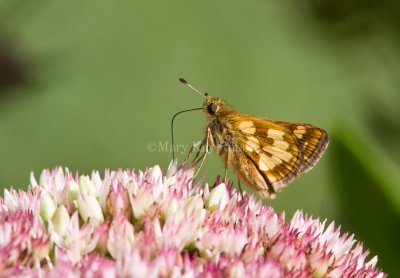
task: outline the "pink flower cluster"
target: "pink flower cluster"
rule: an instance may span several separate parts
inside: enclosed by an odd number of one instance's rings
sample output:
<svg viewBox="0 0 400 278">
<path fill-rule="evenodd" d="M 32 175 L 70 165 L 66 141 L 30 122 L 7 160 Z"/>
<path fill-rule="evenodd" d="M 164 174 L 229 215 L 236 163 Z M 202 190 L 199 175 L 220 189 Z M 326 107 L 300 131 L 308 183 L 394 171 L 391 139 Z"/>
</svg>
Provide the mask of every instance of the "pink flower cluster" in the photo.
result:
<svg viewBox="0 0 400 278">
<path fill-rule="evenodd" d="M 275 213 L 273 209 L 262 204 L 253 197 L 244 193 L 243 197 L 228 183 L 223 183 L 217 180 L 214 186 L 193 184 L 193 169 L 178 169 L 173 162 L 164 177 L 158 165 L 138 174 L 130 170 L 106 171 L 103 180 L 96 170 L 90 176 L 74 175 L 67 169 L 58 168 L 41 172 L 39 183 L 31 174 L 31 185 L 27 191 L 5 190 L 4 198 L 0 199 L 0 277 L 7 277 L 317 277 L 387 277 L 376 267 L 377 257 L 365 261 L 368 253 L 352 236 L 342 235 L 334 225 L 311 218 L 298 211 L 289 223 L 285 223 L 283 215 Z"/>
</svg>

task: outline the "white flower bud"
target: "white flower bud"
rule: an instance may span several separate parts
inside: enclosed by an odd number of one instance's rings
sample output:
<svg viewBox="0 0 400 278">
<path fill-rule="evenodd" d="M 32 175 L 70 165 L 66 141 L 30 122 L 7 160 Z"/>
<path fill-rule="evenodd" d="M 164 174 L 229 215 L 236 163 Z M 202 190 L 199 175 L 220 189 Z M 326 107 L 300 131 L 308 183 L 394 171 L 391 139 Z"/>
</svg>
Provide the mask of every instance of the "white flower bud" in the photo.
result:
<svg viewBox="0 0 400 278">
<path fill-rule="evenodd" d="M 77 200 L 79 193 L 79 185 L 73 181 L 71 180 L 68 184 L 68 202 L 71 207 L 73 207 L 74 202 Z"/>
<path fill-rule="evenodd" d="M 45 191 L 43 191 L 43 193 L 40 205 L 40 215 L 45 222 L 48 222 L 53 216 L 56 210 L 56 206 L 51 196 Z"/>
<path fill-rule="evenodd" d="M 84 222 L 88 222 L 89 221 L 97 225 L 101 222 L 103 222 L 104 218 L 101 207 L 99 203 L 96 199 L 96 198 L 84 192 L 83 192 L 78 195 L 78 201 L 77 199 L 79 213 Z"/>
<path fill-rule="evenodd" d="M 70 217 L 68 212 L 65 206 L 61 206 L 56 209 L 56 210 L 51 220 L 54 228 L 58 235 L 62 237 L 64 237 L 67 233 L 68 227 L 70 223 Z"/>
<path fill-rule="evenodd" d="M 154 202 L 153 196 L 152 196 L 151 192 L 146 191 L 141 193 L 137 196 L 132 199 L 132 208 L 134 217 L 138 220 L 142 220 L 145 214 L 145 213 L 148 209 Z"/>
<path fill-rule="evenodd" d="M 219 185 L 212 189 L 206 202 L 206 207 L 209 208 L 213 208 L 213 207 L 218 205 L 219 204 L 220 209 L 223 210 L 227 204 L 229 199 L 229 197 L 228 192 L 224 183 L 219 184 Z"/>
<path fill-rule="evenodd" d="M 79 179 L 79 186 L 80 192 L 85 192 L 90 195 L 94 197 L 97 197 L 98 195 L 98 191 L 94 186 L 91 180 L 88 176 L 81 176 Z"/>
</svg>

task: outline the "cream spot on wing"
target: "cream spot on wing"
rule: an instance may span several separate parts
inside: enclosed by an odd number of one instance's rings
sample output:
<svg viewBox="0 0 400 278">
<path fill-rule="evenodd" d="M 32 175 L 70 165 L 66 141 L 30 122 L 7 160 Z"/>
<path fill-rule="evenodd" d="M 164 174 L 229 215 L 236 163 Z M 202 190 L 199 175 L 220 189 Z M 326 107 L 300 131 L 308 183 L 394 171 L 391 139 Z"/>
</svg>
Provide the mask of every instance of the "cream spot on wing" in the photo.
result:
<svg viewBox="0 0 400 278">
<path fill-rule="evenodd" d="M 285 141 L 281 140 L 274 140 L 273 145 L 283 150 L 285 150 L 289 149 L 289 143 Z"/>
<path fill-rule="evenodd" d="M 274 129 L 269 129 L 267 133 L 268 137 L 276 140 L 283 140 L 283 135 L 286 134 L 282 131 Z"/>
<path fill-rule="evenodd" d="M 254 151 L 259 152 L 260 150 L 260 145 L 258 139 L 253 136 L 249 136 L 248 138 L 247 136 L 246 146 L 246 150 L 250 152 Z"/>
<path fill-rule="evenodd" d="M 294 134 L 300 139 L 302 139 L 304 133 L 305 135 L 306 131 L 306 127 L 301 125 L 299 127 L 298 125 L 295 131 L 294 129 Z"/>
<path fill-rule="evenodd" d="M 239 127 L 240 129 L 244 128 L 253 127 L 254 125 L 252 121 L 248 120 L 244 120 L 240 122 Z"/>
<path fill-rule="evenodd" d="M 264 154 L 260 154 L 260 158 L 259 161 L 258 166 L 260 170 L 265 171 L 272 170 L 276 165 L 276 164 L 271 158 Z"/>
<path fill-rule="evenodd" d="M 287 162 L 289 162 L 293 156 L 292 154 L 288 152 L 273 146 L 266 146 L 262 149 L 265 151 Z"/>
<path fill-rule="evenodd" d="M 295 136 L 300 139 L 302 139 L 302 136 L 304 135 L 294 132 Z"/>
<path fill-rule="evenodd" d="M 254 134 L 256 130 L 256 129 L 252 121 L 243 121 L 239 124 L 238 128 L 244 133 L 249 134 Z"/>
<path fill-rule="evenodd" d="M 271 160 L 277 165 L 281 164 L 283 161 L 279 158 L 278 157 L 273 155 L 273 156 L 270 157 Z"/>
</svg>

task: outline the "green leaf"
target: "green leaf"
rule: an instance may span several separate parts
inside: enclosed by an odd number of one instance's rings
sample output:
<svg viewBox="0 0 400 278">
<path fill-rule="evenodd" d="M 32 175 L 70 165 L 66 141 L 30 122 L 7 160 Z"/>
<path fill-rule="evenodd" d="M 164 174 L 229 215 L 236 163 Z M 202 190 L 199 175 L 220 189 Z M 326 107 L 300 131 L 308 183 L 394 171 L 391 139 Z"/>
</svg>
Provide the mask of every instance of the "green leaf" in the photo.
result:
<svg viewBox="0 0 400 278">
<path fill-rule="evenodd" d="M 343 223 L 345 229 L 356 233 L 359 240 L 364 241 L 366 247 L 371 249 L 379 258 L 379 265 L 395 277 L 399 276 L 400 272 L 397 266 L 399 245 L 400 225 L 400 177 L 394 165 L 371 139 L 367 134 L 351 125 L 345 124 L 332 135 L 331 146 L 333 175 L 340 201 L 338 206 L 340 213 L 339 223 Z"/>
</svg>

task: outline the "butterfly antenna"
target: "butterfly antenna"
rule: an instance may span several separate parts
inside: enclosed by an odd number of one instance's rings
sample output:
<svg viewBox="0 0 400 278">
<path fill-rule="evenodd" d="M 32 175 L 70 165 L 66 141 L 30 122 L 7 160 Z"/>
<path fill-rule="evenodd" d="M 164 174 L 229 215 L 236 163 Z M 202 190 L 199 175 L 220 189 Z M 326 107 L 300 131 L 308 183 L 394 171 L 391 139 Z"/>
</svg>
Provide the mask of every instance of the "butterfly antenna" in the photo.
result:
<svg viewBox="0 0 400 278">
<path fill-rule="evenodd" d="M 179 78 L 179 80 L 180 82 L 188 87 L 197 93 L 204 97 L 208 97 L 208 94 L 207 93 L 203 93 L 198 90 L 195 88 L 189 83 L 184 79 L 183 78 Z"/>
</svg>

